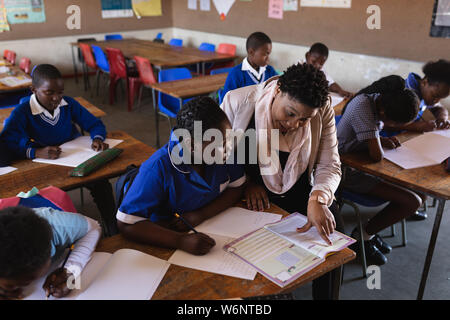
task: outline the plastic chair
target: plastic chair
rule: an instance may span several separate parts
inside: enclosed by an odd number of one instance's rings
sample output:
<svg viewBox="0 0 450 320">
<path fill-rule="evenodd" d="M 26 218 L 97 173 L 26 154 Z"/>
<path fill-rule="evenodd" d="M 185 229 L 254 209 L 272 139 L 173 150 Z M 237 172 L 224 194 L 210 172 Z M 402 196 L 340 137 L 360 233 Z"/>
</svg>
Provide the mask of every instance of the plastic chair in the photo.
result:
<svg viewBox="0 0 450 320">
<path fill-rule="evenodd" d="M 120 34 L 108 34 L 110 35 L 105 35 L 105 41 L 116 40 L 122 40 L 123 38 L 124 37 Z"/>
<path fill-rule="evenodd" d="M 79 43 L 84 42 L 97 41 L 96 38 L 79 38 L 81 39 L 77 39 L 78 44 Z M 81 51 L 81 50 L 78 46 L 77 51 L 78 49 L 78 58 L 79 62 L 83 63 L 84 62 L 83 57 Z"/>
<path fill-rule="evenodd" d="M 215 52 L 215 46 L 214 44 L 203 42 L 205 43 L 201 43 L 198 49 L 204 51 L 208 51 Z"/>
<path fill-rule="evenodd" d="M 178 47 L 182 47 L 183 43 L 183 40 L 181 39 L 173 38 L 169 41 L 169 45 L 170 45 Z"/>
<path fill-rule="evenodd" d="M 234 68 L 230 67 L 229 68 L 225 68 L 215 69 L 211 70 L 210 74 L 213 75 L 225 73 L 228 73 Z M 219 104 L 219 106 L 222 102 L 222 97 L 223 87 L 218 90 Z"/>
<path fill-rule="evenodd" d="M 140 106 L 143 88 L 147 88 L 151 89 L 151 85 L 157 83 L 156 77 L 155 77 L 152 66 L 149 60 L 145 58 L 138 56 L 134 56 L 134 58 L 142 85 L 139 91 L 138 106 Z M 156 105 L 154 99 L 153 98 L 153 106 L 155 109 Z M 153 97 L 154 98 L 154 94 Z"/>
<path fill-rule="evenodd" d="M 156 39 L 162 39 L 162 34 L 160 31 L 155 38 Z"/>
<path fill-rule="evenodd" d="M 100 47 L 95 45 L 91 45 L 92 51 L 94 55 L 96 64 L 98 68 L 97 69 L 96 79 L 97 89 L 97 97 L 99 94 L 100 76 L 103 75 L 107 75 L 107 81 L 109 81 L 110 66 L 106 56 L 104 52 Z"/>
<path fill-rule="evenodd" d="M 23 71 L 28 74 L 30 74 L 31 70 L 31 60 L 29 58 L 25 57 L 23 57 L 22 59 L 21 57 L 19 64 L 19 68 Z"/>
<path fill-rule="evenodd" d="M 138 76 L 132 73 L 127 67 L 126 61 L 124 56 L 121 50 L 113 48 L 106 48 L 106 51 L 109 62 L 110 68 L 110 104 L 113 104 L 115 99 L 115 91 L 117 83 L 120 79 L 125 79 L 126 83 L 127 94 L 128 102 L 128 111 L 131 111 L 134 103 L 134 99 L 137 92 L 138 92 L 141 85 L 141 82 Z"/>
<path fill-rule="evenodd" d="M 218 53 L 230 55 L 234 56 L 236 53 L 236 45 L 232 44 L 224 43 L 220 43 L 222 44 L 219 44 L 217 49 L 216 52 Z M 233 59 L 232 61 L 215 63 L 207 69 L 207 73 L 210 73 L 213 69 L 228 68 L 232 67 L 235 65 Z"/>
<path fill-rule="evenodd" d="M 6 49 L 4 51 L 3 58 L 7 60 L 9 62 L 14 66 L 16 62 L 16 53 L 13 51 Z"/>
<path fill-rule="evenodd" d="M 90 45 L 89 45 L 85 43 L 80 43 L 79 46 L 80 50 L 81 50 L 84 62 L 83 65 L 83 69 L 85 85 L 85 90 L 90 89 L 89 74 L 89 68 L 90 68 L 97 71 L 98 68 L 95 61 Z"/>
<path fill-rule="evenodd" d="M 162 34 L 160 31 L 155 38 L 154 37 L 153 42 L 160 43 L 164 43 L 164 39 L 162 38 Z"/>
<path fill-rule="evenodd" d="M 168 119 L 170 129 L 172 129 L 171 118 L 175 118 L 182 104 L 191 99 L 188 99 L 181 101 L 178 99 L 169 95 L 158 92 L 158 102 L 159 114 L 160 114 Z M 173 81 L 174 80 L 188 79 L 192 78 L 190 71 L 186 68 L 175 68 L 171 69 L 160 70 L 158 78 L 159 82 Z M 156 129 L 159 131 L 159 128 Z"/>
</svg>

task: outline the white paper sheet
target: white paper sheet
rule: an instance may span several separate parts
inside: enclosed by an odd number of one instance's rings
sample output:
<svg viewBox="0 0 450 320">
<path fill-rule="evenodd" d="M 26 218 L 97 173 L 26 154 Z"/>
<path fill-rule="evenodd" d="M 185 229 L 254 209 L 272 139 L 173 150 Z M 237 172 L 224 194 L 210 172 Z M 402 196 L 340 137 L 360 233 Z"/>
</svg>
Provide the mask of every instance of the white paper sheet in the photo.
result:
<svg viewBox="0 0 450 320">
<path fill-rule="evenodd" d="M 8 76 L 10 77 L 5 77 L 0 79 L 0 82 L 7 86 L 12 87 L 18 86 L 26 84 L 30 84 L 31 86 L 31 79 L 29 78 L 24 77 L 20 77 Z"/>
<path fill-rule="evenodd" d="M 197 10 L 197 0 L 188 0 L 188 9 L 193 10 Z"/>
<path fill-rule="evenodd" d="M 200 256 L 193 255 L 181 250 L 176 250 L 174 254 L 170 258 L 168 262 L 185 267 L 234 277 L 251 280 L 255 278 L 257 271 L 246 263 L 238 258 L 222 249 L 228 243 L 235 239 L 234 238 L 212 234 L 207 234 L 216 241 L 216 245 L 206 255 Z"/>
<path fill-rule="evenodd" d="M 9 70 L 9 67 L 4 66 L 0 66 L 0 73 L 5 73 L 9 72 L 10 68 Z"/>
<path fill-rule="evenodd" d="M 36 158 L 32 160 L 35 162 L 51 164 L 64 166 L 75 167 L 92 157 L 99 153 L 91 149 L 92 139 L 88 136 L 81 136 L 73 140 L 63 144 L 60 146 L 62 150 L 59 158 L 54 160 L 50 159 Z M 110 139 L 106 139 L 105 143 L 109 144 L 109 147 L 112 148 L 124 141 L 122 140 Z"/>
<path fill-rule="evenodd" d="M 0 175 L 4 175 L 14 171 L 18 169 L 17 168 L 8 166 L 4 167 L 0 167 Z"/>
<path fill-rule="evenodd" d="M 200 0 L 200 10 L 203 11 L 210 11 L 210 0 Z"/>
<path fill-rule="evenodd" d="M 333 107 L 333 108 L 345 99 L 339 95 L 334 93 L 330 93 L 329 95 L 331 98 L 331 107 Z"/>
</svg>

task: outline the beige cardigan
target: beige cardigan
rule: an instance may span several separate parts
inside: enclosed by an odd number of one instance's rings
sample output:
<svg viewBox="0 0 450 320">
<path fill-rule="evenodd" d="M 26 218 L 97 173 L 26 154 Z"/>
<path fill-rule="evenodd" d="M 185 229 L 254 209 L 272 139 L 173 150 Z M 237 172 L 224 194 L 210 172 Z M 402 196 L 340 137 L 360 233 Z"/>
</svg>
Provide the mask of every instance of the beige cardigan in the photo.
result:
<svg viewBox="0 0 450 320">
<path fill-rule="evenodd" d="M 334 194 L 339 185 L 341 177 L 341 164 L 338 152 L 338 145 L 334 115 L 334 110 L 328 102 L 325 107 L 321 108 L 315 117 L 311 119 L 311 155 L 308 166 L 309 176 L 309 180 L 313 190 L 321 190 L 327 194 L 328 202 L 330 206 L 334 198 Z M 255 111 L 255 104 L 264 89 L 267 82 L 276 79 L 272 78 L 258 85 L 254 85 L 241 88 L 227 92 L 221 105 L 221 107 L 227 115 L 234 131 L 240 129 L 245 131 Z"/>
</svg>

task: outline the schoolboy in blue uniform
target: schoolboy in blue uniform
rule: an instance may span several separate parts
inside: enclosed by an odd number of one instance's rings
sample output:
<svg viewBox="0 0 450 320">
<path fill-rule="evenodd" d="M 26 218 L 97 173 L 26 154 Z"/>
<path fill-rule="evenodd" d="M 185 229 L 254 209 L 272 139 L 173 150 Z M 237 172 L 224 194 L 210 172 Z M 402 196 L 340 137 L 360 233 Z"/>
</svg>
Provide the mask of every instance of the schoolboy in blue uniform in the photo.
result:
<svg viewBox="0 0 450 320">
<path fill-rule="evenodd" d="M 95 117 L 74 99 L 63 95 L 64 89 L 64 82 L 61 74 L 57 68 L 47 63 L 36 66 L 32 73 L 32 85 L 31 89 L 33 93 L 29 99 L 15 108 L 8 119 L 0 138 L 13 153 L 19 158 L 26 158 L 31 159 L 38 158 L 57 159 L 61 152 L 60 145 L 81 135 L 75 125 L 76 123 L 84 130 L 90 133 L 92 140 L 92 149 L 99 151 L 107 149 L 108 145 L 103 142 L 106 136 L 106 130 L 101 120 Z M 116 233 L 115 208 L 111 184 L 106 179 L 85 185 L 90 191 L 99 209 L 108 234 Z"/>
<path fill-rule="evenodd" d="M 177 152 L 182 145 L 187 146 L 191 150 L 191 142 L 187 140 L 180 141 L 176 130 L 172 134 L 169 142 L 155 153 L 141 166 L 137 175 L 128 190 L 117 213 L 118 227 L 125 237 L 138 242 L 172 248 L 177 248 L 198 255 L 205 254 L 215 245 L 215 241 L 204 233 L 180 233 L 189 230 L 184 223 L 174 217 L 175 212 L 179 214 L 194 227 L 203 221 L 214 216 L 236 203 L 242 196 L 245 179 L 244 169 L 241 165 L 221 164 L 215 163 L 208 165 L 202 160 L 187 165 L 185 160 L 181 161 Z M 202 136 L 205 131 L 212 128 L 220 130 L 225 138 L 225 133 L 231 126 L 225 114 L 213 100 L 207 97 L 200 97 L 187 102 L 178 112 L 176 129 L 185 129 L 189 132 L 190 136 L 194 136 L 194 121 L 202 121 Z M 202 142 L 202 153 L 208 143 Z M 193 143 L 200 143 L 193 138 Z"/>
<path fill-rule="evenodd" d="M 238 65 L 233 68 L 228 75 L 220 97 L 220 102 L 228 91 L 247 86 L 259 84 L 265 81 L 271 77 L 277 75 L 277 73 L 273 67 L 268 64 L 269 60 L 269 56 L 272 50 L 272 43 L 270 38 L 265 34 L 261 32 L 255 32 L 248 37 L 246 43 L 247 57 Z"/>
</svg>

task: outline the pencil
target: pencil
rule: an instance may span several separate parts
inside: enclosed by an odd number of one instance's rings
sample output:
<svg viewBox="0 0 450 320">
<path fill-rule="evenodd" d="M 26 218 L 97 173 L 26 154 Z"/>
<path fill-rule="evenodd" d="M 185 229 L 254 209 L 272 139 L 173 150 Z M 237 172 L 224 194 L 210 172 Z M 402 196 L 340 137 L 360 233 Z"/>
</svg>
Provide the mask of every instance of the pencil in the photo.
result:
<svg viewBox="0 0 450 320">
<path fill-rule="evenodd" d="M 174 213 L 175 217 L 180 219 L 183 223 L 193 231 L 196 233 L 198 233 L 191 224 L 180 215 L 178 213 Z"/>
<path fill-rule="evenodd" d="M 62 265 L 61 269 L 64 269 L 66 262 L 67 262 L 70 255 L 70 254 L 74 248 L 74 244 L 73 244 L 69 247 L 69 251 Z M 49 292 L 46 297 L 46 300 L 48 300 L 48 298 L 49 298 L 51 294 Z"/>
</svg>

